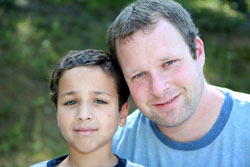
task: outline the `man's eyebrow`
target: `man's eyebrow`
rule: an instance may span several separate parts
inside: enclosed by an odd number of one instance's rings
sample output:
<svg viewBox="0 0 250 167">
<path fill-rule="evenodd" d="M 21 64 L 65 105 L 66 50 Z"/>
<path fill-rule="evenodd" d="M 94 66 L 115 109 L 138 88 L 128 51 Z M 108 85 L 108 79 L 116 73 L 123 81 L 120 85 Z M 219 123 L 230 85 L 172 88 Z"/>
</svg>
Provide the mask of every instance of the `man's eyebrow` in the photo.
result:
<svg viewBox="0 0 250 167">
<path fill-rule="evenodd" d="M 164 57 L 159 60 L 160 62 L 164 61 L 168 61 L 172 58 L 169 56 L 165 57 Z"/>
<path fill-rule="evenodd" d="M 108 93 L 103 91 L 93 91 L 94 94 L 99 95 L 106 95 L 110 97 L 111 97 L 111 94 Z"/>
<path fill-rule="evenodd" d="M 69 95 L 76 94 L 78 92 L 74 91 L 68 91 L 63 93 L 59 96 L 61 97 Z"/>
</svg>

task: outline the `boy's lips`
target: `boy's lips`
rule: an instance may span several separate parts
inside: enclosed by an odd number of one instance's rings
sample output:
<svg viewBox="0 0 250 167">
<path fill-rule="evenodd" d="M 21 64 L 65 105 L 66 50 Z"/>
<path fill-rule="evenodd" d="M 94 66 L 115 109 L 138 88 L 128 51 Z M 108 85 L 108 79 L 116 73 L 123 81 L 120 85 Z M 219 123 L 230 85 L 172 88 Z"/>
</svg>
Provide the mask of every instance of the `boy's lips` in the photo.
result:
<svg viewBox="0 0 250 167">
<path fill-rule="evenodd" d="M 97 131 L 98 129 L 97 128 L 87 127 L 78 127 L 80 128 L 75 128 L 74 130 L 77 134 L 85 136 L 90 135 Z"/>
</svg>

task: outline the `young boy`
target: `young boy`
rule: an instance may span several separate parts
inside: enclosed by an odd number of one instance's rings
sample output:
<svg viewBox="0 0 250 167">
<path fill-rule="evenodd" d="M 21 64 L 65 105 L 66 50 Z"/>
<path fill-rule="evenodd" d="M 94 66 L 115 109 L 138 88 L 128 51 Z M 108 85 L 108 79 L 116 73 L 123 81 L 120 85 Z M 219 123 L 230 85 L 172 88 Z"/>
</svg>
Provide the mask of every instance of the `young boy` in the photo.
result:
<svg viewBox="0 0 250 167">
<path fill-rule="evenodd" d="M 128 112 L 129 106 L 128 101 L 129 91 L 125 81 L 121 72 L 117 65 L 111 61 L 110 57 L 105 52 L 98 50 L 89 49 L 82 51 L 72 51 L 62 59 L 54 70 L 50 87 L 52 94 L 51 99 L 53 102 L 57 111 L 57 121 L 62 134 L 68 143 L 69 150 L 69 154 L 48 161 L 44 161 L 37 164 L 32 165 L 32 167 L 95 167 L 99 167 L 103 166 L 108 167 L 138 167 L 142 165 L 135 164 L 126 159 L 122 159 L 111 152 L 112 138 L 118 126 L 124 126 Z"/>
</svg>

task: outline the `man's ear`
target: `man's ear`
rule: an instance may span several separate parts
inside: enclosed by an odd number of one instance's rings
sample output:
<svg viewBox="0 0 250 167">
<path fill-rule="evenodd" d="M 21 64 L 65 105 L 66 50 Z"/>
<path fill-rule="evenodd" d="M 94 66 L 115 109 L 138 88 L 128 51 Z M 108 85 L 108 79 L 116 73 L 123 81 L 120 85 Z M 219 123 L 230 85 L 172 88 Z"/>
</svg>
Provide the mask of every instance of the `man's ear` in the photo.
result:
<svg viewBox="0 0 250 167">
<path fill-rule="evenodd" d="M 205 54 L 203 42 L 198 36 L 196 38 L 195 36 L 196 51 L 197 60 L 198 60 L 201 67 L 203 69 L 205 61 Z"/>
<path fill-rule="evenodd" d="M 129 110 L 129 103 L 127 102 L 125 103 L 124 103 L 120 111 L 120 121 L 119 125 L 122 127 L 125 125 L 127 118 Z"/>
</svg>

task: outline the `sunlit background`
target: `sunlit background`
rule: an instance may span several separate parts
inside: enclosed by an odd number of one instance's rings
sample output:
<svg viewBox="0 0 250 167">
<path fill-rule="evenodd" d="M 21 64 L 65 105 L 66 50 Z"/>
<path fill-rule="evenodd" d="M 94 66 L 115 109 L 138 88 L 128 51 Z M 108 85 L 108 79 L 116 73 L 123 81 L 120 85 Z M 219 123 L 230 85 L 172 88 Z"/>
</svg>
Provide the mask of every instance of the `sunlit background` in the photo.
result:
<svg viewBox="0 0 250 167">
<path fill-rule="evenodd" d="M 0 0 L 0 126 L 0 167 L 25 167 L 39 161 L 53 158 L 67 153 L 67 146 L 57 127 L 56 118 L 56 113 L 50 101 L 49 90 L 49 82 L 52 68 L 55 63 L 70 50 L 80 50 L 88 48 L 102 49 L 107 50 L 105 42 L 105 37 L 107 29 L 119 12 L 130 1 L 126 0 L 45 0 L 41 1 L 37 0 Z M 250 93 L 250 13 L 249 15 L 250 3 L 248 0 L 178 0 L 191 14 L 196 24 L 200 29 L 200 33 L 205 45 L 206 57 L 205 74 L 208 82 L 216 85 L 230 88 L 234 90 Z M 133 105 L 131 111 L 136 107 Z"/>
</svg>

